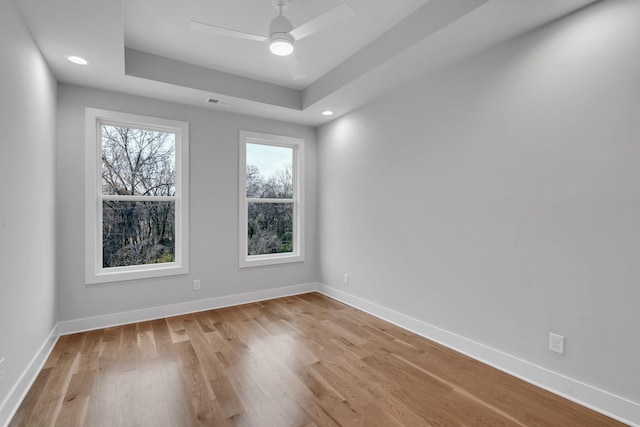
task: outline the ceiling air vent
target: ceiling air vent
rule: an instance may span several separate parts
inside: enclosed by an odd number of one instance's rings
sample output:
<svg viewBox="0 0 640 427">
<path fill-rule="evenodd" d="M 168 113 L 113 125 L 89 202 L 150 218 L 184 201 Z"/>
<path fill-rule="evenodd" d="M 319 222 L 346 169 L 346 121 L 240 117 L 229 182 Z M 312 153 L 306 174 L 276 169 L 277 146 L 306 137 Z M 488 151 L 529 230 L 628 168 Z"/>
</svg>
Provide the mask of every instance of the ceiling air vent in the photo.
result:
<svg viewBox="0 0 640 427">
<path fill-rule="evenodd" d="M 231 103 L 230 101 L 222 100 L 214 98 L 208 98 L 207 101 L 207 103 L 223 107 L 228 107 Z"/>
</svg>

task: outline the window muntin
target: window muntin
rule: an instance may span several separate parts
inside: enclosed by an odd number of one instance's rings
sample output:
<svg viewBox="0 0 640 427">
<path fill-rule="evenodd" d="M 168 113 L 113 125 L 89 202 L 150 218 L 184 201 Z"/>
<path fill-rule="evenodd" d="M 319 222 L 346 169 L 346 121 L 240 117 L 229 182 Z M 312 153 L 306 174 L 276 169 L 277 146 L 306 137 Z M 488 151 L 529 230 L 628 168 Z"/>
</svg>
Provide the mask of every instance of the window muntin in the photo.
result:
<svg viewBox="0 0 640 427">
<path fill-rule="evenodd" d="M 303 231 L 302 174 L 302 157 L 303 139 L 241 131 L 240 139 L 240 266 L 243 267 L 300 261 L 304 260 Z"/>
<path fill-rule="evenodd" d="M 187 273 L 188 203 L 188 123 L 87 108 L 87 119 L 86 248 L 86 283 L 98 283 Z"/>
</svg>

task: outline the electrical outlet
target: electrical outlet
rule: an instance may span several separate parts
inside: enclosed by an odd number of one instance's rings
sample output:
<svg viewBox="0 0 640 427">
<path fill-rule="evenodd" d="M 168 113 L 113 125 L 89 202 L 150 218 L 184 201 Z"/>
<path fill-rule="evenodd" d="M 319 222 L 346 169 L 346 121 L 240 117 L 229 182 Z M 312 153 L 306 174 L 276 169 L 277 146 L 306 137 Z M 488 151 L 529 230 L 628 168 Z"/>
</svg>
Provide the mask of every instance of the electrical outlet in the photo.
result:
<svg viewBox="0 0 640 427">
<path fill-rule="evenodd" d="M 5 373 L 5 359 L 4 357 L 0 359 L 0 381 L 1 383 L 4 379 Z"/>
<path fill-rule="evenodd" d="M 565 337 L 557 334 L 551 333 L 550 332 L 549 341 L 549 347 L 550 351 L 555 352 L 560 354 L 564 354 L 564 343 Z"/>
<path fill-rule="evenodd" d="M 193 290 L 196 291 L 200 290 L 201 288 L 201 283 L 200 279 L 197 279 L 193 281 Z"/>
<path fill-rule="evenodd" d="M 344 274 L 343 278 L 343 282 L 344 284 L 348 284 L 349 282 L 349 274 Z"/>
</svg>

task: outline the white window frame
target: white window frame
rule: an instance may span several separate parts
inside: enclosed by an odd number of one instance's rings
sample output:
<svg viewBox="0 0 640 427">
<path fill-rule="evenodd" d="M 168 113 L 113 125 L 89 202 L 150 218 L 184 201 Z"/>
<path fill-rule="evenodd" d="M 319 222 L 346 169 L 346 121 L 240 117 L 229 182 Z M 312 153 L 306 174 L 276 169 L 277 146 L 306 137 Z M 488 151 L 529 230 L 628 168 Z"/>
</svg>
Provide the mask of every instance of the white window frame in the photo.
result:
<svg viewBox="0 0 640 427">
<path fill-rule="evenodd" d="M 305 139 L 247 131 L 240 131 L 239 136 L 239 262 L 240 268 L 297 262 L 304 262 L 304 251 L 305 247 L 304 238 L 304 156 L 304 140 Z M 293 184 L 293 199 L 250 199 L 246 197 L 246 147 L 248 143 L 292 148 L 293 154 L 292 168 Z M 293 203 L 293 252 L 261 255 L 248 255 L 248 205 L 249 201 L 267 203 Z"/>
<path fill-rule="evenodd" d="M 86 144 L 85 163 L 85 278 L 86 284 L 93 284 L 185 274 L 188 274 L 189 224 L 189 173 L 188 169 L 189 155 L 189 125 L 185 122 L 91 108 L 86 108 L 85 117 Z M 101 160 L 102 146 L 100 125 L 103 123 L 120 125 L 175 133 L 176 177 L 175 196 L 104 196 L 102 192 L 102 167 Z M 175 202 L 175 261 L 166 263 L 104 268 L 102 256 L 102 203 L 105 198 L 117 199 L 121 197 L 125 200 L 170 200 Z"/>
</svg>

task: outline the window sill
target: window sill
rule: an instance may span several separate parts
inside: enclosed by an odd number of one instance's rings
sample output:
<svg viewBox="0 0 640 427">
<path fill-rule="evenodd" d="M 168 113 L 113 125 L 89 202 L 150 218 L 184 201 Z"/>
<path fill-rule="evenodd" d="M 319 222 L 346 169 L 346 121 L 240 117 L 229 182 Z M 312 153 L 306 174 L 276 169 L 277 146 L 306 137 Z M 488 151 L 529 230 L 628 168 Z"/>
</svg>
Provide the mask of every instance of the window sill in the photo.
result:
<svg viewBox="0 0 640 427">
<path fill-rule="evenodd" d="M 248 256 L 240 260 L 240 268 L 254 267 L 261 266 L 282 264 L 300 262 L 304 262 L 304 256 L 300 254 L 270 254 L 266 255 L 260 255 Z"/>
<path fill-rule="evenodd" d="M 180 275 L 188 274 L 188 268 L 174 263 L 167 263 L 170 265 L 162 266 L 143 266 L 123 268 L 114 268 L 109 271 L 102 271 L 94 274 L 90 274 L 85 277 L 85 283 L 89 285 L 94 284 L 108 283 L 125 281 L 152 278 Z"/>
</svg>

